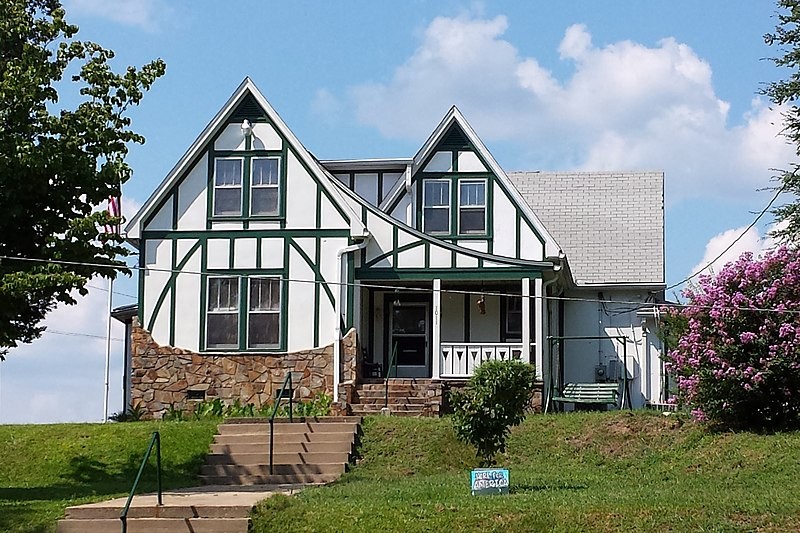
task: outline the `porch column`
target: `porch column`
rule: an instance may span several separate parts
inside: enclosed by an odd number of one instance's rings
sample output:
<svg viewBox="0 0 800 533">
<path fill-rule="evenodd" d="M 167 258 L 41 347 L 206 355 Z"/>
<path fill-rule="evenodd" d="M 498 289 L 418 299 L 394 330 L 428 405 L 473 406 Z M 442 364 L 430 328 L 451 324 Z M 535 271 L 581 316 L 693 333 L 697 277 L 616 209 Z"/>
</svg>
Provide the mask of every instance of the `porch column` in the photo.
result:
<svg viewBox="0 0 800 533">
<path fill-rule="evenodd" d="M 432 311 L 432 320 L 433 324 L 431 353 L 432 371 L 432 379 L 440 379 L 441 343 L 441 279 L 433 279 L 433 286 Z"/>
<path fill-rule="evenodd" d="M 522 295 L 522 360 L 526 362 L 531 362 L 530 343 L 531 345 L 530 316 L 530 278 L 522 278 L 522 287 L 521 291 Z"/>
<path fill-rule="evenodd" d="M 543 373 L 543 364 L 547 341 L 545 337 L 545 321 L 547 318 L 547 306 L 544 293 L 543 279 L 539 278 L 534 279 L 535 311 L 534 323 L 535 333 L 535 351 L 534 362 L 536 370 L 537 378 L 542 379 Z"/>
</svg>

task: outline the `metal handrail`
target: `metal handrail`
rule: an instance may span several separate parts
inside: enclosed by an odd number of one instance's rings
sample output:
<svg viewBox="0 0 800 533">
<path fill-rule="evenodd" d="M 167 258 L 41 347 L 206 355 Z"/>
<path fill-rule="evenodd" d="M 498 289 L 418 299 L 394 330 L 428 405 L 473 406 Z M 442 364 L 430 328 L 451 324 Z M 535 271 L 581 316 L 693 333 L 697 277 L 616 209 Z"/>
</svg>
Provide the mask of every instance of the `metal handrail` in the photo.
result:
<svg viewBox="0 0 800 533">
<path fill-rule="evenodd" d="M 292 376 L 292 372 L 289 371 L 284 380 L 274 405 L 272 413 L 269 419 L 270 429 L 269 452 L 269 471 L 271 476 L 273 473 L 273 461 L 274 439 L 274 422 L 281 400 L 284 396 L 285 390 L 288 383 L 289 395 L 289 421 L 293 423 L 293 399 Z"/>
<path fill-rule="evenodd" d="M 155 431 L 152 435 L 149 445 L 143 459 L 126 503 L 121 513 L 120 518 L 122 525 L 122 533 L 127 533 L 127 515 L 138 485 L 142 476 L 145 467 L 152 451 L 154 444 L 156 448 L 157 468 L 157 501 L 159 506 L 163 505 L 162 488 L 161 448 L 161 441 L 159 432 Z"/>
<path fill-rule="evenodd" d="M 395 370 L 395 377 L 397 377 L 397 363 L 396 359 L 397 353 L 397 343 L 395 342 L 393 346 L 392 354 L 390 358 L 389 365 L 387 369 L 387 373 L 385 377 L 385 389 L 384 408 L 388 408 L 388 384 L 391 373 L 393 366 Z"/>
</svg>

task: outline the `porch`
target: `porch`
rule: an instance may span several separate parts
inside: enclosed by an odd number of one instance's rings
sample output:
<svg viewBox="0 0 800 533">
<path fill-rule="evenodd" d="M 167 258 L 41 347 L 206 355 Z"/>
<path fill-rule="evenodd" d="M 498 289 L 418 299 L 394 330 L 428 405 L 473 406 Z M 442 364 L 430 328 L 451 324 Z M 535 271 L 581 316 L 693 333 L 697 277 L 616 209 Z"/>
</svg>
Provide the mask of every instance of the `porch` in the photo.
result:
<svg viewBox="0 0 800 533">
<path fill-rule="evenodd" d="M 533 276 L 510 280 L 461 280 L 435 279 L 427 281 L 386 280 L 363 282 L 356 285 L 356 319 L 362 340 L 364 367 L 372 370 L 363 377 L 389 377 L 443 380 L 464 380 L 469 378 L 481 363 L 492 360 L 517 360 L 534 364 L 540 380 L 542 365 L 542 344 L 536 340 L 544 337 L 545 302 L 542 279 Z"/>
</svg>

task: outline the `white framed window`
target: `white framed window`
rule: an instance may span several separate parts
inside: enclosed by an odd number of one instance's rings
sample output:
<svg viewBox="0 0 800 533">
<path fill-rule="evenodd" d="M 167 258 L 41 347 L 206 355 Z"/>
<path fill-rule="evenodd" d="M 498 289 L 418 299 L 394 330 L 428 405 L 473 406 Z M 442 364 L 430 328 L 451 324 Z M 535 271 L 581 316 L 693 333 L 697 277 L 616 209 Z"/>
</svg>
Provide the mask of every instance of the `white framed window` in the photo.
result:
<svg viewBox="0 0 800 533">
<path fill-rule="evenodd" d="M 280 300 L 281 282 L 279 278 L 271 277 L 254 277 L 249 279 L 248 334 L 248 348 L 265 348 L 278 346 L 280 342 Z"/>
<path fill-rule="evenodd" d="M 277 215 L 279 211 L 279 197 L 280 193 L 279 186 L 280 159 L 273 157 L 252 157 L 251 165 L 250 216 L 262 216 Z"/>
<path fill-rule="evenodd" d="M 450 216 L 451 194 L 450 189 L 451 185 L 450 180 L 436 179 L 423 180 L 423 231 L 426 233 L 450 233 Z"/>
<path fill-rule="evenodd" d="M 461 180 L 459 183 L 459 234 L 482 234 L 486 232 L 486 180 Z"/>
<path fill-rule="evenodd" d="M 243 158 L 217 158 L 215 161 L 213 211 L 214 216 L 238 216 L 242 214 L 242 190 Z"/>
<path fill-rule="evenodd" d="M 206 348 L 237 349 L 239 345 L 239 279 L 235 277 L 209 277 L 208 282 L 206 324 Z"/>
</svg>

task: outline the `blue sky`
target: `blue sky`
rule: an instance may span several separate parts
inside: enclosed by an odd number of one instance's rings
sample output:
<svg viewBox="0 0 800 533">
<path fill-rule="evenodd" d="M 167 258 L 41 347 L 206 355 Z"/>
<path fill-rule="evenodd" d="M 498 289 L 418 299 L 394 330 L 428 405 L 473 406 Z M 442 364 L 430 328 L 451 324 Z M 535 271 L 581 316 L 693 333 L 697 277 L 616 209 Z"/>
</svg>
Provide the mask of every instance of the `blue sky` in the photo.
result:
<svg viewBox="0 0 800 533">
<path fill-rule="evenodd" d="M 129 159 L 135 175 L 125 188 L 125 207 L 142 204 L 245 76 L 251 77 L 305 146 L 320 158 L 411 157 L 451 105 L 457 104 L 502 166 L 508 170 L 664 170 L 666 174 L 666 282 L 677 282 L 713 257 L 742 232 L 770 198 L 770 168 L 785 168 L 795 153 L 778 135 L 781 116 L 756 95 L 761 84 L 783 75 L 766 58 L 776 53 L 764 45 L 762 35 L 774 28 L 774 2 L 765 0 L 640 2 L 636 1 L 510 2 L 464 2 L 455 0 L 239 2 L 196 3 L 185 0 L 65 0 L 69 20 L 81 28 L 79 36 L 115 50 L 117 70 L 161 57 L 167 62 L 167 73 L 132 113 L 133 128 L 147 137 L 146 145 L 132 147 Z M 12 351 L 0 368 L 0 423 L 101 419 L 104 340 L 65 334 L 105 335 L 105 293 L 95 289 L 75 308 L 57 310 L 48 321 L 51 331 L 33 344 Z M 727 260 L 746 249 L 758 250 L 770 244 L 763 237 L 771 222 L 768 216 L 726 255 Z M 120 410 L 122 340 L 114 340 L 111 385 L 111 411 Z M 132 303 L 135 280 L 121 280 L 115 288 L 114 305 Z M 104 288 L 102 279 L 90 285 Z"/>
</svg>

